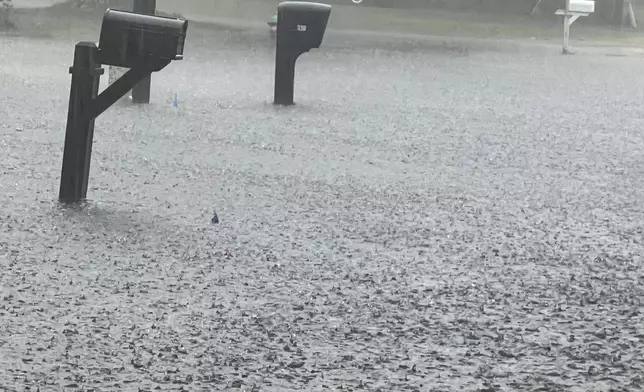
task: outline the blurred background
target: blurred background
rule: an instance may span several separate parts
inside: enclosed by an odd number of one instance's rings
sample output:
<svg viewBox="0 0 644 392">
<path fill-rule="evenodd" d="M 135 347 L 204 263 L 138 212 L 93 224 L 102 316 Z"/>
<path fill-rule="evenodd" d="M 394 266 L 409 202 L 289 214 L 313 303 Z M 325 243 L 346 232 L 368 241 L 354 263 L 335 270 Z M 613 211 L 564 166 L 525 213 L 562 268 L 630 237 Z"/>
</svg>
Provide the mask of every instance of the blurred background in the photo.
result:
<svg viewBox="0 0 644 392">
<path fill-rule="evenodd" d="M 561 34 L 562 18 L 554 14 L 556 10 L 564 7 L 564 0 L 364 0 L 358 5 L 349 0 L 325 0 L 335 7 L 328 28 L 342 30 L 368 30 L 429 35 L 548 39 L 560 38 Z M 157 8 L 160 13 L 179 15 L 195 21 L 218 23 L 246 27 L 263 26 L 275 12 L 278 1 L 272 0 L 157 0 Z M 130 8 L 132 0 L 0 0 L 2 4 L 2 23 L 5 29 L 20 26 L 31 30 L 40 28 L 43 32 L 47 23 L 38 17 L 55 15 L 78 22 L 77 12 L 102 11 L 108 7 L 125 9 Z M 597 0 L 595 13 L 576 22 L 573 34 L 576 38 L 630 40 L 639 45 L 638 19 L 640 10 L 644 10 L 644 0 Z"/>
</svg>

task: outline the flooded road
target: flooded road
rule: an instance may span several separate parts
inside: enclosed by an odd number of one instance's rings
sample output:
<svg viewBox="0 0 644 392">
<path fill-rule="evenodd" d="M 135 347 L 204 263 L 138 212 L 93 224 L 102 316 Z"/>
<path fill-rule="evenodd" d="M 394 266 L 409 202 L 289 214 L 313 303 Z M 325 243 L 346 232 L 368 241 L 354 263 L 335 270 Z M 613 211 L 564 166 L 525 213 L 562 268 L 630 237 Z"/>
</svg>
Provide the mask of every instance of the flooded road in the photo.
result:
<svg viewBox="0 0 644 392">
<path fill-rule="evenodd" d="M 330 35 L 320 50 L 302 56 L 296 70 L 295 107 L 277 109 L 272 104 L 273 50 L 262 32 L 226 32 L 193 27 L 184 60 L 153 76 L 152 104 L 146 107 L 114 106 L 97 120 L 88 203 L 79 207 L 60 207 L 56 202 L 62 156 L 73 42 L 0 37 L 1 138 L 0 277 L 0 389 L 10 391 L 194 391 L 209 390 L 281 391 L 366 390 L 370 391 L 641 390 L 644 334 L 642 244 L 644 169 L 642 60 L 639 56 L 610 57 L 595 53 L 563 57 L 553 48 L 488 47 L 401 41 L 378 44 L 368 39 L 349 41 Z"/>
</svg>

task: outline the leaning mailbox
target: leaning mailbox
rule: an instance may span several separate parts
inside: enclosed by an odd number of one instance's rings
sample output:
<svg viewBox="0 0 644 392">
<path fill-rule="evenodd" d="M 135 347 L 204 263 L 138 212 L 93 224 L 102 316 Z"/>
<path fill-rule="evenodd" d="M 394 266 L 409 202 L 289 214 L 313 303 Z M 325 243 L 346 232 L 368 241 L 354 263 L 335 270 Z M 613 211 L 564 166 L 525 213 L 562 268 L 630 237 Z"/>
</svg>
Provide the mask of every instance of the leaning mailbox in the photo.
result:
<svg viewBox="0 0 644 392">
<path fill-rule="evenodd" d="M 325 4 L 295 1 L 286 1 L 278 5 L 276 52 L 275 90 L 274 104 L 289 105 L 293 104 L 295 62 L 299 56 L 313 48 L 319 48 L 322 42 L 331 11 L 331 6 Z"/>
<path fill-rule="evenodd" d="M 139 14 L 131 12 L 112 10 L 108 10 L 104 15 L 99 43 L 99 57 L 102 63 L 115 66 L 131 68 L 162 63 L 182 59 L 188 24 L 186 20 L 164 17 Z"/>
<path fill-rule="evenodd" d="M 108 10 L 104 16 L 98 47 L 95 42 L 80 42 L 75 46 L 74 63 L 70 70 L 72 76 L 59 196 L 61 202 L 79 202 L 86 198 L 88 186 L 95 119 L 151 73 L 159 71 L 173 61 L 182 59 L 188 24 L 186 20 L 140 14 L 122 11 Z M 98 92 L 100 76 L 103 72 L 102 64 L 130 68 L 125 74 L 111 84 L 99 95 Z"/>
</svg>

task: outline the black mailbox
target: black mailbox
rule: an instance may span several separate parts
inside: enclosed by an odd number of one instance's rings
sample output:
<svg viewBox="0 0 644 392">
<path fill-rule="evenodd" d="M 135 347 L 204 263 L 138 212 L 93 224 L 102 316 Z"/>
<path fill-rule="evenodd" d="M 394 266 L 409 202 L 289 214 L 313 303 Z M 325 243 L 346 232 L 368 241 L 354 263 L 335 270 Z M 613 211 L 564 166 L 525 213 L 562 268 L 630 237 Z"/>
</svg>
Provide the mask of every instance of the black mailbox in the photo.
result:
<svg viewBox="0 0 644 392">
<path fill-rule="evenodd" d="M 308 51 L 312 48 L 320 48 L 327 25 L 331 10 L 331 5 L 310 2 L 292 1 L 287 1 L 279 4 L 278 9 L 277 34 L 278 46 L 283 46 L 286 50 L 291 49 L 300 52 L 304 52 Z"/>
<path fill-rule="evenodd" d="M 72 76 L 59 196 L 60 201 L 73 203 L 86 199 L 89 178 L 95 119 L 133 88 L 141 86 L 144 93 L 140 102 L 149 103 L 151 74 L 162 69 L 173 61 L 182 59 L 188 24 L 186 20 L 154 16 L 156 0 L 136 0 L 134 9 L 139 9 L 142 14 L 108 9 L 104 16 L 98 45 L 94 42 L 80 42 L 75 46 L 73 66 L 69 68 Z M 102 65 L 108 65 L 129 68 L 127 72 L 99 94 L 100 76 L 104 71 Z"/>
<path fill-rule="evenodd" d="M 295 64 L 299 56 L 313 48 L 320 48 L 330 15 L 331 5 L 310 2 L 294 1 L 286 1 L 278 5 L 275 82 L 274 103 L 280 105 L 293 105 Z"/>
<path fill-rule="evenodd" d="M 184 47 L 188 25 L 188 21 L 181 19 L 140 14 L 136 13 L 110 9 L 104 14 L 99 42 L 99 59 L 102 64 L 130 68 L 167 63 L 173 60 L 182 60 Z"/>
</svg>

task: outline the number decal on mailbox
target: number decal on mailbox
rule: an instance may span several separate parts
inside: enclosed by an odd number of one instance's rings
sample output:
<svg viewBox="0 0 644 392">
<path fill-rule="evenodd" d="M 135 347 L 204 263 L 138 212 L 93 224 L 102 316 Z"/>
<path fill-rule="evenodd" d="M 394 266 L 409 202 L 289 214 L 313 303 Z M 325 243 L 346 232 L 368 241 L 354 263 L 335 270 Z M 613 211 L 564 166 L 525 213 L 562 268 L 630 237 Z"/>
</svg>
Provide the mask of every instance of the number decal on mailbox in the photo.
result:
<svg viewBox="0 0 644 392">
<path fill-rule="evenodd" d="M 304 32 L 307 30 L 307 26 L 305 25 L 297 25 L 297 31 Z"/>
</svg>

